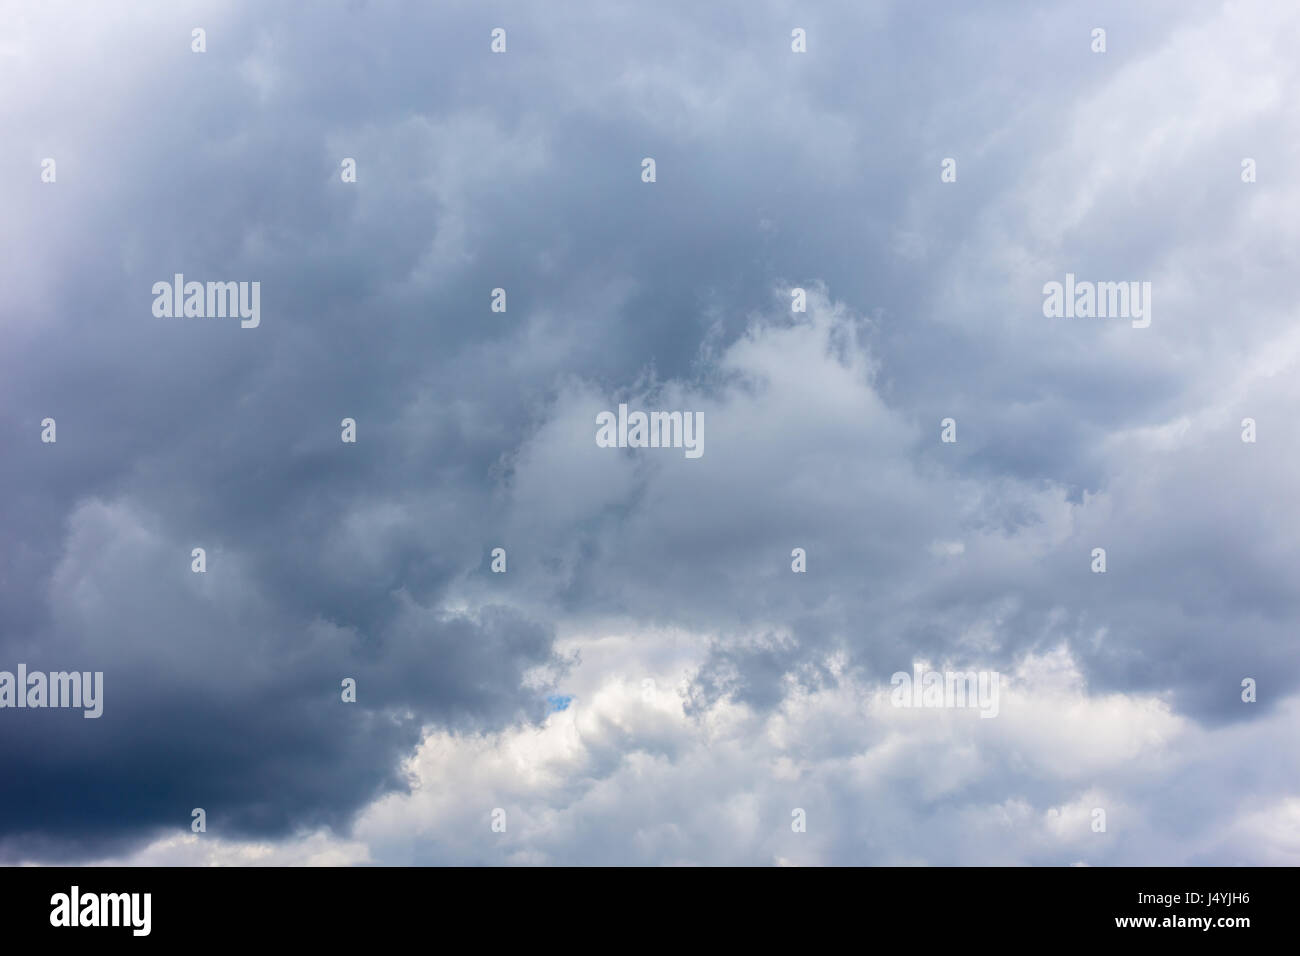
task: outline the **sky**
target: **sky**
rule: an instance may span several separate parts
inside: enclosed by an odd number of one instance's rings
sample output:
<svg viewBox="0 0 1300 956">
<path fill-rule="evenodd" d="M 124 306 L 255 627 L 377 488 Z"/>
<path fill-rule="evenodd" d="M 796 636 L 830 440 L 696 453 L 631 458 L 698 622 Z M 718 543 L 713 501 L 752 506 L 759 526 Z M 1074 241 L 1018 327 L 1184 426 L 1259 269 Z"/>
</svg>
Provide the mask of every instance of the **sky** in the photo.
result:
<svg viewBox="0 0 1300 956">
<path fill-rule="evenodd" d="M 786 2 L 144 2 L 121 5 L 0 0 L 0 670 L 103 672 L 103 711 L 0 707 L 0 863 L 205 865 L 1300 865 L 1300 510 L 1294 494 L 1300 432 L 1299 8 L 1288 0 L 1026 3 Z M 599 445 L 595 419 L 622 406 L 700 415 L 703 452 Z M 185 281 L 260 283 L 260 320 L 156 315 L 153 286 Z M 1081 281 L 1150 283 L 1149 319 L 1046 315 L 1045 284 Z M 997 716 L 966 707 L 897 707 L 895 673 L 999 674 Z"/>
</svg>

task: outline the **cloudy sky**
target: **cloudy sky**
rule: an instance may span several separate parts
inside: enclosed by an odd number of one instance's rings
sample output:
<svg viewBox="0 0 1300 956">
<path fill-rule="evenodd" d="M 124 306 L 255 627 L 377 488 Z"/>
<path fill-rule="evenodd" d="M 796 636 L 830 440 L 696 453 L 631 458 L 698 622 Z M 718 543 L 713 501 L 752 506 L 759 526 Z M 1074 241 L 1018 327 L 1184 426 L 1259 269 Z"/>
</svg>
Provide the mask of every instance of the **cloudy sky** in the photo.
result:
<svg viewBox="0 0 1300 956">
<path fill-rule="evenodd" d="M 103 717 L 67 710 L 0 709 L 0 862 L 200 864 L 1300 864 L 1300 509 L 1295 500 L 1300 404 L 1299 9 L 1289 0 L 941 4 L 724 0 L 712 3 L 340 2 L 0 2 L 0 669 L 103 671 Z M 597 447 L 595 415 L 619 407 L 702 412 L 705 453 Z M 892 706 L 890 675 L 915 668 L 1000 673 L 1000 711 Z M 1044 317 L 1044 283 L 1079 279 L 1151 282 L 1151 320 Z M 260 281 L 261 322 L 154 316 L 153 283 Z"/>
</svg>

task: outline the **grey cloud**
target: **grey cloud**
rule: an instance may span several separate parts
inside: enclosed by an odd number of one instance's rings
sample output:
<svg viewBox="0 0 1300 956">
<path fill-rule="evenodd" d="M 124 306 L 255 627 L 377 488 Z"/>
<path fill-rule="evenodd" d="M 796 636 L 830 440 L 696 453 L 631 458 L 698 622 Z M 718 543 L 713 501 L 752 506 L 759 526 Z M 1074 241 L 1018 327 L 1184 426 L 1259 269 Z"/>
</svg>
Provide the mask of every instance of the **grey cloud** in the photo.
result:
<svg viewBox="0 0 1300 956">
<path fill-rule="evenodd" d="M 1241 674 L 1269 675 L 1258 720 L 1295 689 L 1293 452 L 1282 438 L 1296 396 L 1286 380 L 1296 252 L 1285 169 L 1295 143 L 1284 113 L 1296 87 L 1283 7 L 1260 5 L 1259 30 L 1196 3 L 1027 12 L 1012 2 L 922 19 L 900 4 L 842 4 L 822 11 L 741 2 L 697 7 L 340 4 L 313 10 L 148 6 L 121 21 L 86 13 L 58 32 L 55 11 L 26 13 L 5 56 L 30 93 L 0 96 L 14 148 L 0 152 L 12 223 L 0 237 L 3 540 L 0 550 L 0 652 L 69 667 L 104 663 L 108 714 L 94 730 L 29 712 L 0 745 L 20 784 L 0 808 L 5 858 L 83 858 L 139 844 L 204 804 L 227 836 L 284 837 L 319 824 L 346 833 L 360 807 L 406 787 L 399 766 L 429 725 L 474 735 L 541 718 L 540 667 L 565 680 L 555 634 L 623 622 L 713 635 L 689 694 L 699 714 L 728 697 L 764 712 L 779 708 L 792 681 L 829 689 L 845 678 L 825 661 L 842 652 L 853 676 L 881 680 L 919 654 L 999 667 L 1065 640 L 1095 693 L 1169 694 L 1177 712 L 1211 727 L 1248 718 L 1235 696 Z M 705 457 L 640 458 L 593 447 L 594 413 L 629 398 L 706 412 Z M 1157 317 L 1148 331 L 1042 319 L 1040 285 L 1067 272 L 1156 281 Z M 259 329 L 151 316 L 149 286 L 174 274 L 263 282 Z M 788 316 L 790 285 L 815 290 L 810 322 Z M 1236 180 L 1240 156 L 1257 155 L 1267 175 L 1251 188 Z M 1248 413 L 1262 422 L 1259 445 L 1241 445 L 1236 424 Z M 355 715 L 337 700 L 343 675 L 362 682 Z M 492 576 L 484 558 L 498 544 L 509 549 L 510 573 Z M 1088 29 L 1111 31 L 1105 60 L 1087 53 Z M 511 52 L 489 54 L 488 29 L 507 26 Z M 58 185 L 39 184 L 35 163 L 58 157 Z M 810 54 L 788 54 L 793 25 L 809 29 Z M 208 27 L 209 53 L 188 52 L 189 28 Z M 45 415 L 59 419 L 57 446 L 35 440 Z M 192 546 L 209 548 L 209 574 L 188 572 Z M 1091 547 L 1108 548 L 1108 575 L 1088 573 Z M 958 445 L 938 443 L 939 419 L 958 419 Z M 938 162 L 957 156 L 959 182 L 941 186 Z M 337 181 L 342 157 L 358 158 L 357 185 Z M 790 574 L 793 546 L 809 550 L 809 574 Z M 338 442 L 342 417 L 358 420 L 359 444 Z M 637 178 L 645 155 L 660 163 L 653 187 Z M 487 308 L 496 286 L 510 296 L 504 316 Z M 853 790 L 823 798 L 847 814 Z"/>
</svg>

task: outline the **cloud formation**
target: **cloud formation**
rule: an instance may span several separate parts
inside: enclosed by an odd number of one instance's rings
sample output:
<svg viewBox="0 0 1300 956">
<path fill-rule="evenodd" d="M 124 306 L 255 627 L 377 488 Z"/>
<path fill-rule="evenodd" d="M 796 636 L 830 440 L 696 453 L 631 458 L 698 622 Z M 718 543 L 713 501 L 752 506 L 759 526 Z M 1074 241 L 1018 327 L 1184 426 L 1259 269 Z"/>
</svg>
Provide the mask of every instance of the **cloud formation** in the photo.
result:
<svg viewBox="0 0 1300 956">
<path fill-rule="evenodd" d="M 144 4 L 125 14 L 19 3 L 0 61 L 15 81 L 0 96 L 8 227 L 0 235 L 0 441 L 0 666 L 105 671 L 104 718 L 52 711 L 0 711 L 0 858 L 7 862 L 975 864 L 1297 863 L 1297 572 L 1297 255 L 1296 10 L 1289 3 L 1173 4 L 1026 11 L 1016 3 L 922 17 L 904 4 L 835 4 L 811 13 L 774 1 L 709 7 L 330 4 L 306 13 L 254 4 Z M 916 665 L 1002 673 L 1000 715 L 890 707 L 889 676 Z M 1153 283 L 1153 324 L 1044 317 L 1041 287 L 1065 276 Z M 180 271 L 198 281 L 260 281 L 261 324 L 154 317 L 150 287 Z M 706 453 L 597 447 L 596 414 L 619 405 L 702 412 Z M 207 808 L 208 832 L 189 832 L 192 807 Z M 488 51 L 495 26 L 508 29 L 508 53 Z M 790 52 L 794 26 L 808 30 L 808 53 Z M 1088 49 L 1096 25 L 1109 31 L 1105 55 Z M 207 53 L 190 52 L 193 27 L 207 29 Z M 58 420 L 57 443 L 38 440 L 45 417 Z M 344 417 L 357 421 L 357 444 L 339 442 Z M 57 183 L 40 182 L 44 157 L 58 160 Z M 1259 681 L 1258 703 L 1241 701 L 1244 677 Z M 340 701 L 342 678 L 357 680 L 357 703 Z M 940 182 L 943 158 L 956 157 L 957 182 Z"/>
</svg>

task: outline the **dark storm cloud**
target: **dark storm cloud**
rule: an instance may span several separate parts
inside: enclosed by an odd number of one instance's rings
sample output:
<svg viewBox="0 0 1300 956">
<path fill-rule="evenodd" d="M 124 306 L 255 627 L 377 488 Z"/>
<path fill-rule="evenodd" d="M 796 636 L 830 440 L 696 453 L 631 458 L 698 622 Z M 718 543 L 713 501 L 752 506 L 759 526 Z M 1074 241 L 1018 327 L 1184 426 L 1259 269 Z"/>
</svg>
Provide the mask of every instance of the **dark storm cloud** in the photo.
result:
<svg viewBox="0 0 1300 956">
<path fill-rule="evenodd" d="M 1027 14 L 1020 3 L 921 17 L 904 5 L 850 4 L 812 14 L 780 4 L 560 7 L 358 3 L 312 7 L 146 7 L 120 23 L 81 15 L 58 42 L 58 13 L 36 23 L 26 41 L 50 65 L 35 93 L 3 101 L 16 147 L 0 160 L 14 222 L 0 238 L 8 347 L 0 358 L 5 545 L 0 550 L 0 663 L 106 671 L 106 718 L 73 725 L 64 713 L 7 715 L 0 756 L 17 782 L 0 804 L 0 845 L 8 858 L 95 854 L 208 810 L 213 831 L 274 837 L 323 823 L 342 830 L 357 807 L 404 782 L 398 767 L 425 723 L 482 730 L 544 713 L 530 668 L 562 669 L 551 648 L 556 621 L 680 625 L 719 635 L 696 695 L 773 706 L 788 674 L 814 685 L 835 681 L 820 655 L 840 648 L 876 679 L 925 654 L 1000 663 L 1065 638 L 1099 689 L 1174 690 L 1180 707 L 1206 720 L 1227 719 L 1239 673 L 1263 673 L 1292 690 L 1295 552 L 1269 532 L 1277 516 L 1234 506 L 1243 497 L 1283 502 L 1291 454 L 1259 447 L 1257 467 L 1222 458 L 1241 414 L 1234 407 L 1212 438 L 1160 458 L 1122 437 L 1204 407 L 1223 382 L 1214 355 L 1244 356 L 1211 317 L 1241 308 L 1271 335 L 1294 285 L 1267 254 L 1244 276 L 1193 235 L 1242 232 L 1242 204 L 1204 185 L 1207 166 L 1238 161 L 1237 132 L 1209 135 L 1181 162 L 1151 170 L 1138 143 L 1078 124 L 1106 115 L 1108 83 L 1206 8 L 1170 4 Z M 1164 276 L 1151 337 L 1042 322 L 1040 286 L 1068 270 L 1110 279 Z M 707 410 L 705 457 L 638 464 L 591 446 L 594 414 L 631 396 Z M 152 316 L 150 286 L 179 272 L 194 280 L 260 280 L 263 324 Z M 790 324 L 788 285 L 819 289 L 813 326 Z M 1081 39 L 1104 13 L 1113 48 L 1100 65 Z M 40 185 L 32 171 L 45 154 L 61 158 L 58 185 Z M 500 544 L 511 554 L 505 580 L 487 573 L 485 556 Z M 1109 576 L 1090 575 L 1087 553 L 1099 543 L 1111 550 Z M 1159 123 L 1139 102 L 1118 126 L 1127 133 Z M 1078 511 L 1087 496 L 1123 488 L 1110 511 Z M 938 420 L 958 417 L 959 445 L 938 446 Z M 787 37 L 805 25 L 813 54 L 791 57 Z M 939 160 L 959 157 L 959 183 L 939 187 Z M 509 54 L 487 52 L 491 27 L 509 29 Z M 35 441 L 43 417 L 59 420 L 57 446 Z M 789 573 L 793 546 L 810 553 L 807 579 Z M 359 679 L 356 707 L 338 701 L 341 677 Z M 189 53 L 189 29 L 207 26 L 209 52 Z M 190 574 L 189 550 L 208 548 L 208 575 Z M 641 157 L 657 158 L 659 182 L 639 182 Z M 1156 81 L 1144 72 L 1125 87 L 1125 104 Z M 343 417 L 357 419 L 358 445 L 338 441 Z M 342 157 L 357 158 L 358 183 L 339 182 Z M 488 311 L 495 287 L 507 288 L 508 313 Z M 1255 401 L 1283 409 L 1285 391 Z"/>
</svg>

